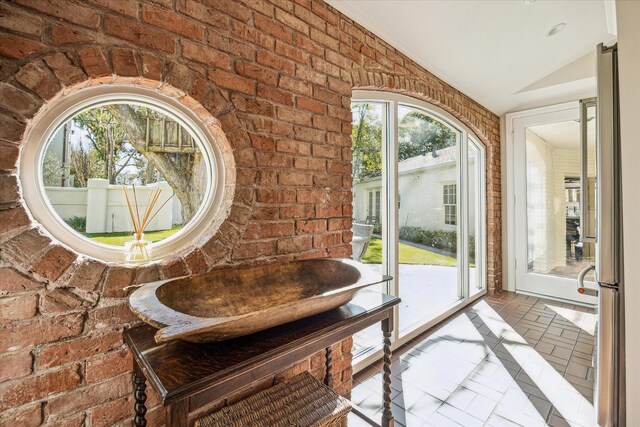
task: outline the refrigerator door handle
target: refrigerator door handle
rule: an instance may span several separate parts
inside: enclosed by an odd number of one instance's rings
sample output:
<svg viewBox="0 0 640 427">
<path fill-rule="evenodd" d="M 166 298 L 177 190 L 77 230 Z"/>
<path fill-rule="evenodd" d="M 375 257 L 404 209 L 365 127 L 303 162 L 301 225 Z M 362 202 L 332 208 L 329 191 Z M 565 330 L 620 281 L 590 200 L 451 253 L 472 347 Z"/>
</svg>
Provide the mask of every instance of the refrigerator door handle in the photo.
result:
<svg viewBox="0 0 640 427">
<path fill-rule="evenodd" d="M 595 264 L 591 264 L 582 270 L 578 275 L 577 281 L 578 287 L 577 289 L 579 293 L 583 295 L 598 296 L 598 292 L 596 289 L 588 288 L 584 287 L 584 279 L 586 275 L 591 271 L 595 269 Z"/>
</svg>

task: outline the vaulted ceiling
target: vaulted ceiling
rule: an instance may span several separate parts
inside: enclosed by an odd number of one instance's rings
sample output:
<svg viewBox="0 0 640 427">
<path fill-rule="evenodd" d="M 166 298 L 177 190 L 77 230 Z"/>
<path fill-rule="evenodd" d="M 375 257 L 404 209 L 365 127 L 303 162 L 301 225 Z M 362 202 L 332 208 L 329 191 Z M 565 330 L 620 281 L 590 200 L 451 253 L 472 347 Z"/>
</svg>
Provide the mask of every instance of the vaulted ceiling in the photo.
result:
<svg viewBox="0 0 640 427">
<path fill-rule="evenodd" d="M 611 0 L 435 0 L 430 1 L 386 0 L 327 0 L 327 2 L 354 20 L 378 35 L 436 75 L 498 114 L 595 95 L 595 48 L 598 43 L 615 40 L 615 3 Z M 553 37 L 547 35 L 550 29 L 561 22 L 567 26 Z"/>
</svg>

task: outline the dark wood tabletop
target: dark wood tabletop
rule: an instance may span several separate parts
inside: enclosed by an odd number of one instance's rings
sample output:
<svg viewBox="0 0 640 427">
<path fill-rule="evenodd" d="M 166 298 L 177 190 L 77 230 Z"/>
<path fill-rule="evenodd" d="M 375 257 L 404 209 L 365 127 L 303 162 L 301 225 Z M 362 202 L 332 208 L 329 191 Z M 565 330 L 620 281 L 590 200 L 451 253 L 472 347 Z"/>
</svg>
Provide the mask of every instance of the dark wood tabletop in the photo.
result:
<svg viewBox="0 0 640 427">
<path fill-rule="evenodd" d="M 350 303 L 333 310 L 246 336 L 216 343 L 196 344 L 178 340 L 157 344 L 154 340 L 155 328 L 145 325 L 125 331 L 125 339 L 133 354 L 137 365 L 159 394 L 165 406 L 187 397 L 200 401 L 228 393 L 286 367 L 326 347 L 390 316 L 390 310 L 400 302 L 399 298 L 363 289 Z M 193 408 L 195 401 L 188 405 Z"/>
</svg>

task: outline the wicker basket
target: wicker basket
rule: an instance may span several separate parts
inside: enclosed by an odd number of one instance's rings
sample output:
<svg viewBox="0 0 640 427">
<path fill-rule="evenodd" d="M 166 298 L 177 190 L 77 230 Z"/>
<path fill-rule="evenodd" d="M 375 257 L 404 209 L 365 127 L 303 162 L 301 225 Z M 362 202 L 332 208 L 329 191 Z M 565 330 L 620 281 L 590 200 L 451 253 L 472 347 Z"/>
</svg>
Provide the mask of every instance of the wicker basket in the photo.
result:
<svg viewBox="0 0 640 427">
<path fill-rule="evenodd" d="M 292 426 L 301 427 L 337 427 L 346 426 L 348 413 L 351 409 L 351 403 L 346 399 L 338 395 L 331 389 L 325 386 L 308 373 L 304 373 L 251 396 L 241 401 L 195 421 L 195 427 L 288 427 Z"/>
</svg>

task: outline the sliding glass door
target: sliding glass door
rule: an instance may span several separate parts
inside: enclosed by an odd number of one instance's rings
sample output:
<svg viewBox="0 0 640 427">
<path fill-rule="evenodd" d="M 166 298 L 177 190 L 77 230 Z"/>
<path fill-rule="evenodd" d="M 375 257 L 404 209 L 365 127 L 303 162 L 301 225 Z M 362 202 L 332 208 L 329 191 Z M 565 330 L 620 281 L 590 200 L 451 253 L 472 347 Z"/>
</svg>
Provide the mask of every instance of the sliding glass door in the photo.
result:
<svg viewBox="0 0 640 427">
<path fill-rule="evenodd" d="M 353 188 L 354 258 L 370 265 L 377 270 L 395 277 L 385 291 L 402 297 L 402 302 L 396 313 L 395 346 L 410 339 L 485 290 L 485 159 L 484 148 L 462 124 L 436 107 L 408 97 L 380 92 L 359 92 L 354 95 L 352 107 Z M 355 336 L 354 353 L 357 358 L 378 348 L 381 335 L 374 329 Z"/>
</svg>

